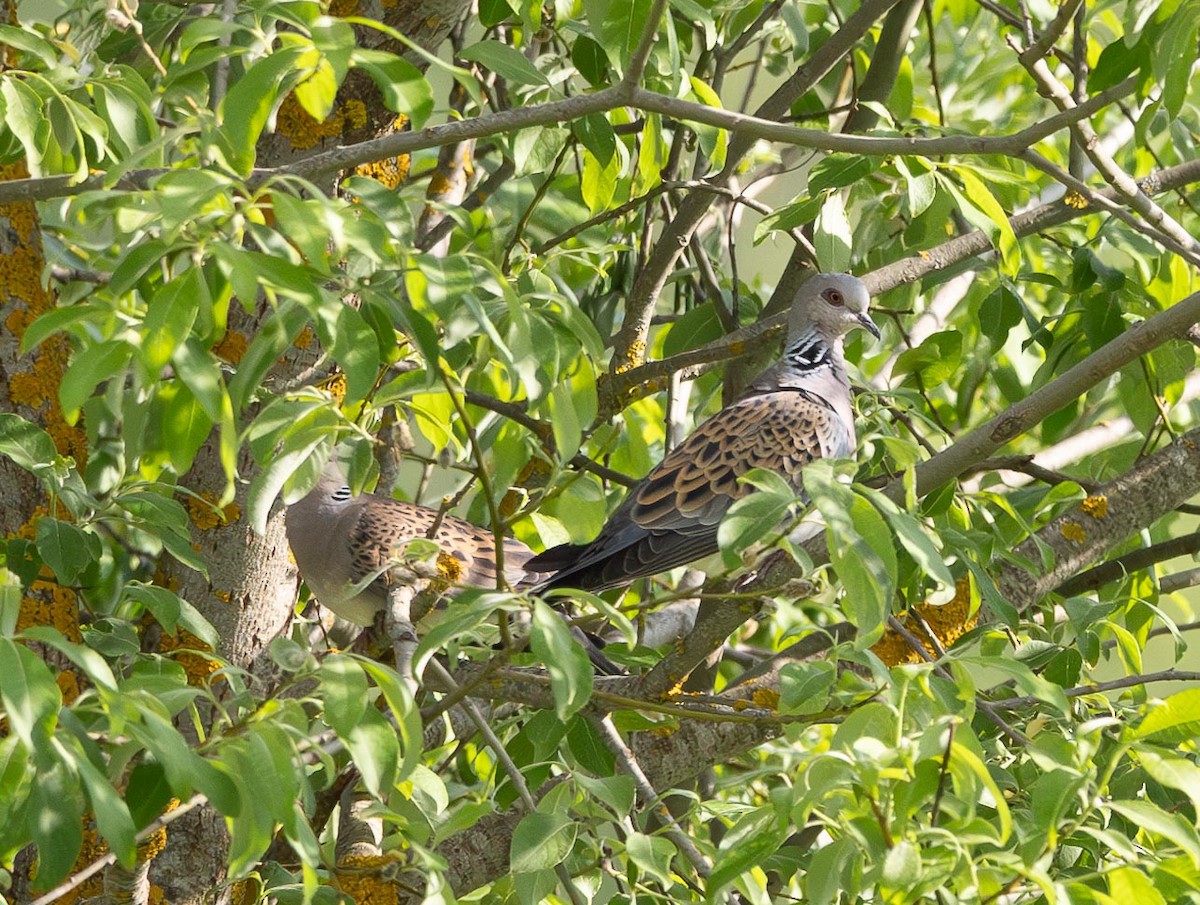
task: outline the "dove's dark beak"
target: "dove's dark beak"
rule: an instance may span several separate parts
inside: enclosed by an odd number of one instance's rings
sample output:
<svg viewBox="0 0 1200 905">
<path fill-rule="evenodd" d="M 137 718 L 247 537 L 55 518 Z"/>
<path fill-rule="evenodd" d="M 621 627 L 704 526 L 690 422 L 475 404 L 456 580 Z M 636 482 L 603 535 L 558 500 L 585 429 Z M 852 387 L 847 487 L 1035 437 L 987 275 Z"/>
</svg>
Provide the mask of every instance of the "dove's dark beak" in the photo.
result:
<svg viewBox="0 0 1200 905">
<path fill-rule="evenodd" d="M 880 329 L 866 312 L 857 315 L 857 319 L 861 326 L 871 333 L 878 340 L 881 335 Z"/>
</svg>

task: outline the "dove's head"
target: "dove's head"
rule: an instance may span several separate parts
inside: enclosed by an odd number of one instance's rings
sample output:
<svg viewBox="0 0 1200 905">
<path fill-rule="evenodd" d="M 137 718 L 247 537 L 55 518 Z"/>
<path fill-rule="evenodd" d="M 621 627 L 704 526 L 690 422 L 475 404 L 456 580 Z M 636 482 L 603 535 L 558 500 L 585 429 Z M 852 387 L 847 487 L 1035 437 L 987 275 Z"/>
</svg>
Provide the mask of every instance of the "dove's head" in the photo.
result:
<svg viewBox="0 0 1200 905">
<path fill-rule="evenodd" d="M 797 337 L 814 325 L 832 337 L 840 337 L 856 327 L 865 328 L 878 339 L 881 331 L 868 314 L 870 296 L 866 285 L 855 276 L 843 273 L 818 273 L 809 278 L 799 289 L 789 316 L 789 338 Z"/>
</svg>

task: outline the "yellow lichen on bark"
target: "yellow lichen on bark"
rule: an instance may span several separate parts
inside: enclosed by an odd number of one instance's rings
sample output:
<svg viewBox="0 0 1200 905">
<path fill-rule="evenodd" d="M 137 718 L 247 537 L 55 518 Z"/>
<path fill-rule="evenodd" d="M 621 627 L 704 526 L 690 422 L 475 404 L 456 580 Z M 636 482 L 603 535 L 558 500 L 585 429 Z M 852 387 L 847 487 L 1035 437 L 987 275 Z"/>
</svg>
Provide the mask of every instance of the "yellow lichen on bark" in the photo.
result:
<svg viewBox="0 0 1200 905">
<path fill-rule="evenodd" d="M 333 885 L 351 897 L 359 905 L 394 905 L 400 888 L 396 880 L 396 873 L 407 859 L 400 853 L 377 854 L 350 854 L 340 860 L 334 871 Z"/>
<path fill-rule="evenodd" d="M 76 592 L 60 585 L 56 582 L 39 578 L 31 584 L 26 595 L 22 597 L 16 627 L 18 632 L 34 626 L 52 626 L 68 640 L 77 643 L 82 641 Z"/>
<path fill-rule="evenodd" d="M 191 520 L 198 530 L 204 531 L 235 522 L 240 516 L 240 506 L 235 503 L 231 503 L 222 508 L 216 505 L 218 498 L 215 494 L 204 490 L 198 496 L 189 496 L 186 505 Z"/>
<path fill-rule="evenodd" d="M 1063 538 L 1072 542 L 1083 544 L 1087 539 L 1087 534 L 1085 530 L 1079 523 L 1072 520 L 1065 520 L 1060 528 L 1060 533 Z"/>
<path fill-rule="evenodd" d="M 971 600 L 969 579 L 964 577 L 957 580 L 955 597 L 946 604 L 919 604 L 914 608 L 920 620 L 916 619 L 910 612 L 897 615 L 912 634 L 921 639 L 927 653 L 932 657 L 937 657 L 938 653 L 932 644 L 926 640 L 921 620 L 929 627 L 943 650 L 949 647 L 977 623 L 978 614 L 970 612 Z M 902 634 L 887 628 L 883 637 L 870 649 L 888 666 L 919 662 L 923 659 Z"/>
<path fill-rule="evenodd" d="M 222 667 L 218 660 L 204 656 L 203 652 L 211 652 L 212 648 L 200 639 L 184 629 L 180 629 L 177 636 L 164 632 L 159 644 L 160 651 L 164 653 L 178 652 L 174 658 L 183 668 L 187 677 L 188 684 L 194 687 L 205 685 L 216 671 Z"/>
<path fill-rule="evenodd" d="M 1095 519 L 1103 519 L 1107 517 L 1108 511 L 1108 504 L 1107 497 L 1100 495 L 1091 495 L 1084 499 L 1080 505 L 1080 507 L 1085 514 Z"/>
<path fill-rule="evenodd" d="M 45 263 L 37 230 L 38 225 L 35 208 L 31 202 L 13 202 L 0 205 L 0 228 L 8 238 L 0 243 L 0 303 L 9 310 L 3 322 L 13 344 L 19 344 L 30 324 L 39 316 L 53 307 L 53 298 L 40 282 Z M 87 446 L 86 435 L 81 429 L 66 422 L 59 405 L 58 390 L 69 360 L 70 349 L 66 338 L 60 334 L 46 339 L 35 350 L 11 363 L 20 369 L 9 374 L 8 391 L 10 401 L 16 406 L 25 408 L 50 434 L 60 455 L 74 457 L 79 464 L 86 460 Z M 0 181 L 25 178 L 29 175 L 22 161 L 14 165 L 0 166 Z"/>
<path fill-rule="evenodd" d="M 228 330 L 220 341 L 213 345 L 212 352 L 220 358 L 229 363 L 235 365 L 240 363 L 248 347 L 248 342 L 246 336 L 239 332 L 232 330 Z"/>
<path fill-rule="evenodd" d="M 366 105 L 360 100 L 352 98 L 337 106 L 325 120 L 319 122 L 307 112 L 292 93 L 281 104 L 276 121 L 276 131 L 287 138 L 295 149 L 301 150 L 311 148 L 324 139 L 340 138 L 347 129 L 360 129 L 366 125 L 368 120 Z"/>
</svg>

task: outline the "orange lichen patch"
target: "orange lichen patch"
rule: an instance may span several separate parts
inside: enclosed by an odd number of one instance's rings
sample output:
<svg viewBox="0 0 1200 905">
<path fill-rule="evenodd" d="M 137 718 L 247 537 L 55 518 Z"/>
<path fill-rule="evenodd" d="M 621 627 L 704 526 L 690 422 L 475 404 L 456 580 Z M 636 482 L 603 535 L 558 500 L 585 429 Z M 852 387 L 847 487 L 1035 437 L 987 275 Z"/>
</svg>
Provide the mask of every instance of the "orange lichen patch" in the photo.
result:
<svg viewBox="0 0 1200 905">
<path fill-rule="evenodd" d="M 640 365 L 644 363 L 645 357 L 646 345 L 645 341 L 639 339 L 631 343 L 625 357 L 625 360 L 621 362 L 613 369 L 613 373 L 622 373 Z"/>
<path fill-rule="evenodd" d="M 240 516 L 240 506 L 235 503 L 231 503 L 221 508 L 216 505 L 217 499 L 216 495 L 203 490 L 198 496 L 188 496 L 186 507 L 192 522 L 201 531 L 208 530 L 237 521 Z"/>
<path fill-rule="evenodd" d="M 79 618 L 79 609 L 75 592 L 52 581 L 40 579 L 34 581 L 21 601 L 16 628 L 18 632 L 34 626 L 52 626 L 68 640 L 79 643 L 82 639 Z"/>
<path fill-rule="evenodd" d="M 13 202 L 0 205 L 0 302 L 9 310 L 2 324 L 13 341 L 19 343 L 31 323 L 40 315 L 53 308 L 53 298 L 40 283 L 45 264 L 34 205 L 28 202 Z M 58 389 L 69 359 L 70 348 L 65 336 L 56 335 L 46 339 L 33 353 L 21 357 L 16 364 L 23 369 L 8 375 L 9 398 L 15 405 L 29 409 L 31 414 L 51 435 L 59 452 L 82 463 L 87 453 L 86 436 L 82 431 L 66 423 L 58 401 Z M 0 180 L 25 178 L 29 174 L 22 161 L 12 165 L 0 167 Z"/>
<path fill-rule="evenodd" d="M 1079 192 L 1072 190 L 1065 195 L 1063 200 L 1065 205 L 1072 208 L 1081 210 L 1087 208 L 1089 204 L 1088 200 Z"/>
<path fill-rule="evenodd" d="M 330 16 L 341 17 L 358 15 L 358 0 L 331 0 L 328 11 Z"/>
<path fill-rule="evenodd" d="M 357 166 L 354 171 L 358 175 L 374 179 L 390 189 L 395 189 L 407 179 L 411 164 L 411 159 L 409 155 L 404 155 L 397 157 L 391 157 Z"/>
<path fill-rule="evenodd" d="M 204 656 L 204 652 L 211 652 L 212 648 L 188 631 L 181 629 L 177 636 L 164 632 L 159 644 L 160 652 L 165 653 L 177 652 L 174 659 L 184 668 L 189 685 L 200 686 L 207 684 L 212 675 L 222 666 L 216 659 Z"/>
<path fill-rule="evenodd" d="M 401 854 L 392 852 L 376 855 L 366 854 L 348 855 L 340 860 L 333 873 L 333 885 L 353 898 L 358 905 L 392 905 L 396 902 L 399 889 L 397 875 L 407 859 Z"/>
<path fill-rule="evenodd" d="M 295 149 L 309 149 L 325 139 L 341 137 L 347 129 L 361 129 L 368 123 L 367 107 L 361 100 L 351 99 L 340 105 L 324 120 L 319 122 L 306 111 L 292 93 L 281 104 L 276 122 L 278 133 L 287 137 Z"/>
<path fill-rule="evenodd" d="M 345 121 L 351 129 L 360 129 L 367 125 L 369 120 L 367 108 L 364 102 L 356 98 L 346 101 L 342 108 Z"/>
<path fill-rule="evenodd" d="M 315 339 L 315 334 L 310 326 L 305 326 L 297 336 L 293 343 L 295 347 L 302 350 L 306 350 L 310 348 Z"/>
<path fill-rule="evenodd" d="M 971 599 L 969 579 L 964 577 L 956 581 L 956 592 L 954 598 L 946 604 L 919 604 L 914 608 L 920 620 L 908 613 L 898 615 L 912 634 L 921 639 L 927 653 L 933 658 L 939 654 L 933 644 L 927 640 L 922 622 L 932 631 L 942 649 L 948 648 L 977 623 L 978 614 L 970 612 Z M 883 637 L 871 649 L 886 665 L 891 666 L 919 662 L 923 659 L 901 634 L 888 628 Z"/>
<path fill-rule="evenodd" d="M 167 574 L 162 571 L 161 566 L 156 568 L 152 581 L 154 585 L 164 588 L 176 593 L 179 589 L 179 582 L 177 577 Z"/>
<path fill-rule="evenodd" d="M 80 678 L 74 669 L 65 669 L 56 676 L 55 681 L 59 688 L 64 705 L 69 705 L 77 699 L 81 691 Z"/>
<path fill-rule="evenodd" d="M 247 338 L 242 334 L 233 330 L 227 330 L 224 336 L 212 348 L 213 353 L 225 361 L 235 365 L 240 363 L 248 347 Z"/>
<path fill-rule="evenodd" d="M 1072 520 L 1065 520 L 1060 528 L 1060 534 L 1065 539 L 1077 543 L 1084 543 L 1087 539 L 1087 533 L 1079 523 Z"/>
<path fill-rule="evenodd" d="M 452 555 L 444 552 L 439 552 L 436 559 L 436 569 L 439 581 L 444 581 L 451 586 L 455 584 L 462 578 L 462 565 L 459 560 Z"/>
<path fill-rule="evenodd" d="M 780 696 L 778 692 L 772 689 L 766 688 L 754 689 L 751 699 L 754 705 L 761 708 L 773 710 L 777 710 L 780 700 Z"/>
<path fill-rule="evenodd" d="M 155 884 L 151 884 L 147 897 L 147 905 L 165 905 L 166 901 L 165 891 L 162 887 Z"/>
<path fill-rule="evenodd" d="M 32 541 L 35 539 L 37 524 L 41 518 L 51 515 L 49 507 L 42 505 L 36 505 L 27 520 L 19 526 L 11 536 Z M 55 498 L 53 516 L 62 521 L 74 522 L 74 518 L 59 499 Z"/>
<path fill-rule="evenodd" d="M 1093 495 L 1084 499 L 1080 505 L 1083 512 L 1087 515 L 1095 519 L 1103 519 L 1107 517 L 1108 511 L 1108 502 L 1106 497 L 1102 495 Z"/>
<path fill-rule="evenodd" d="M 340 406 L 346 397 L 348 386 L 344 373 L 338 371 L 322 381 L 318 382 L 317 386 L 325 390 L 333 399 Z"/>
</svg>

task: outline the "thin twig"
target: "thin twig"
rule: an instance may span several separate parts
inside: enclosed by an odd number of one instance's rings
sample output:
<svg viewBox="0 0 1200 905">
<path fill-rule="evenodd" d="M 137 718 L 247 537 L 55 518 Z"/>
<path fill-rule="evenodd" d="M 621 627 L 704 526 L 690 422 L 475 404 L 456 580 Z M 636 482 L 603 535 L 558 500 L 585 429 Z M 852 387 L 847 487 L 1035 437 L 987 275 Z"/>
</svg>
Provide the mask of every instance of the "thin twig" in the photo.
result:
<svg viewBox="0 0 1200 905">
<path fill-rule="evenodd" d="M 116 861 L 115 853 L 108 852 L 70 876 L 63 882 L 40 897 L 32 901 L 29 905 L 51 905 L 70 892 L 76 889 L 97 873 Z M 161 815 L 137 833 L 135 838 L 138 843 L 144 841 L 159 830 L 167 826 L 208 800 L 203 794 L 198 793 L 174 809 Z"/>
<path fill-rule="evenodd" d="M 650 782 L 634 755 L 614 726 L 610 714 L 593 721 L 622 769 L 631 776 L 639 795 L 647 807 L 651 808 L 664 827 L 664 832 L 693 866 L 699 876 L 706 879 L 711 875 L 712 865 L 678 824 L 669 809 L 659 803 L 659 795 Z"/>
<path fill-rule="evenodd" d="M 470 717 L 476 728 L 492 750 L 529 813 L 536 811 L 536 803 L 530 792 L 523 775 L 499 739 L 473 701 L 464 698 L 460 704 Z M 564 889 L 574 905 L 584 905 L 588 901 L 575 886 L 564 864 L 560 861 L 555 867 L 555 871 Z M 432 670 L 438 681 L 446 685 L 453 692 L 456 688 L 456 682 L 449 672 L 435 659 L 431 659 L 426 668 Z"/>
<path fill-rule="evenodd" d="M 1118 679 L 1078 686 L 1062 690 L 1065 696 L 1071 698 L 1165 681 L 1195 682 L 1200 681 L 1200 672 L 1169 669 L 1158 672 L 1124 677 Z M 998 709 L 1010 710 L 1038 704 L 1039 700 L 1036 696 L 1026 695 L 991 701 L 992 706 Z"/>
<path fill-rule="evenodd" d="M 888 627 L 899 634 L 919 657 L 934 665 L 934 669 L 947 680 L 954 681 L 950 672 L 931 655 L 917 636 L 895 616 L 888 616 Z M 1023 746 L 1030 745 L 1030 740 L 998 714 L 994 704 L 976 695 L 976 705 L 982 714 L 1014 742 Z M 940 650 L 940 643 L 934 634 L 925 626 L 931 645 L 940 652 L 939 657 L 945 653 Z M 914 610 L 910 615 L 917 615 Z"/>
</svg>

